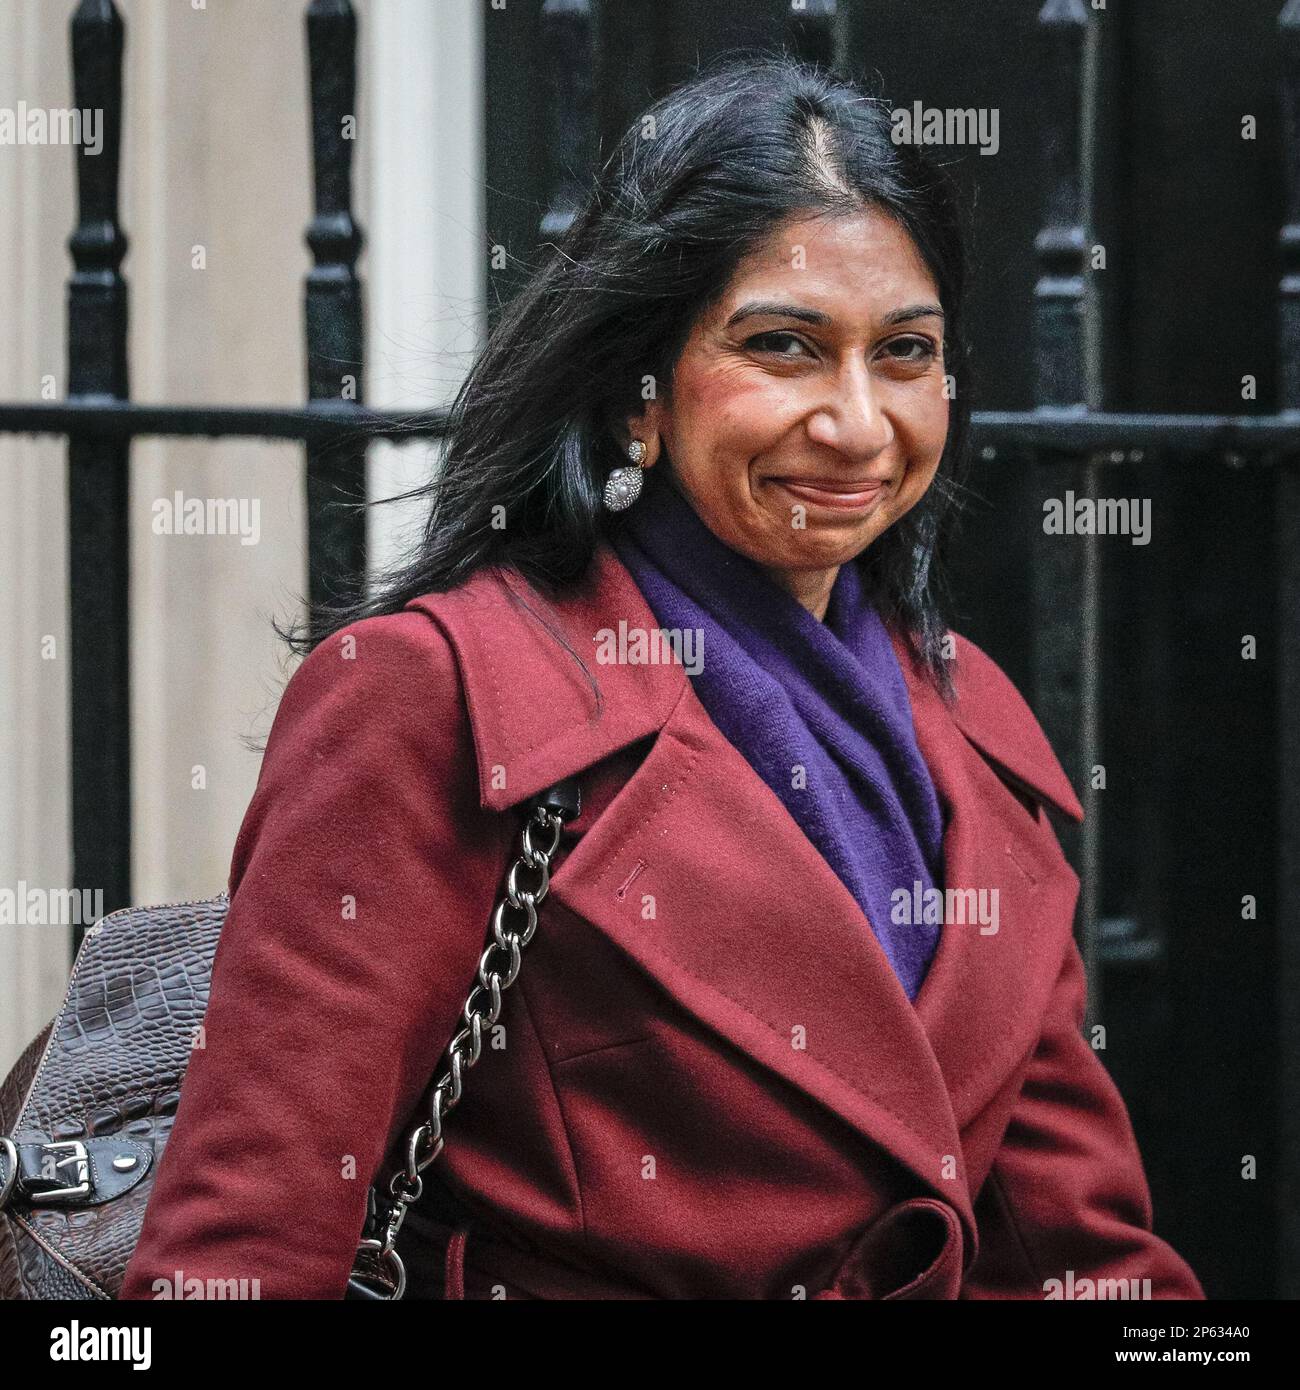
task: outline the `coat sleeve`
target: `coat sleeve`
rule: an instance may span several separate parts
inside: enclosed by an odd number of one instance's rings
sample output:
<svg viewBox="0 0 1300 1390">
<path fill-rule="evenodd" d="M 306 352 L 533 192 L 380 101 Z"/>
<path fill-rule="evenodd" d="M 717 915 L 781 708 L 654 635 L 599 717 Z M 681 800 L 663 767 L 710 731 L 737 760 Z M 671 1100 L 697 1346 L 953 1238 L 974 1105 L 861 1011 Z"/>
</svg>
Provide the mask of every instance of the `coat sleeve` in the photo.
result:
<svg viewBox="0 0 1300 1390">
<path fill-rule="evenodd" d="M 1097 1280 L 1150 1280 L 1149 1294 L 1142 1283 L 1125 1286 L 1128 1296 L 1161 1299 L 1203 1299 L 1205 1295 L 1193 1271 L 1168 1244 L 1153 1233 L 1151 1198 L 1134 1133 L 1120 1093 L 1081 1031 L 1085 1008 L 1086 983 L 1081 954 L 1071 937 L 1010 1125 L 975 1206 L 980 1249 L 959 1296 L 968 1299 L 1043 1299 L 1072 1286 L 1074 1296 L 1125 1297 L 1118 1289 L 1097 1290 Z"/>
<path fill-rule="evenodd" d="M 454 653 L 432 617 L 410 611 L 358 621 L 313 649 L 290 680 L 272 726 L 256 790 L 236 842 L 230 878 L 230 904 L 215 955 L 203 1038 L 192 1054 L 121 1298 L 155 1297 L 155 1280 L 258 1279 L 259 1297 L 339 1299 L 344 1295 L 373 1174 L 407 1124 L 453 1033 L 474 977 L 514 824 L 479 804 L 476 762 Z"/>
</svg>

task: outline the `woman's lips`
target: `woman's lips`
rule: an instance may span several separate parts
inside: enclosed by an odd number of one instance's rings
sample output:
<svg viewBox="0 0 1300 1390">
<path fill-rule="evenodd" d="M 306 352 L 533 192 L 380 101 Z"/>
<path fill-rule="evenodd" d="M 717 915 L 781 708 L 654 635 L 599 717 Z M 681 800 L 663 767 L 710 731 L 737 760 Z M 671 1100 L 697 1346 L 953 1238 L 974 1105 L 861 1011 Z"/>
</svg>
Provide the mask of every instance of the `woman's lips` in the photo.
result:
<svg viewBox="0 0 1300 1390">
<path fill-rule="evenodd" d="M 843 511 L 856 511 L 868 509 L 883 495 L 888 485 L 882 481 L 871 485 L 851 484 L 826 484 L 780 478 L 772 480 L 803 502 Z"/>
</svg>

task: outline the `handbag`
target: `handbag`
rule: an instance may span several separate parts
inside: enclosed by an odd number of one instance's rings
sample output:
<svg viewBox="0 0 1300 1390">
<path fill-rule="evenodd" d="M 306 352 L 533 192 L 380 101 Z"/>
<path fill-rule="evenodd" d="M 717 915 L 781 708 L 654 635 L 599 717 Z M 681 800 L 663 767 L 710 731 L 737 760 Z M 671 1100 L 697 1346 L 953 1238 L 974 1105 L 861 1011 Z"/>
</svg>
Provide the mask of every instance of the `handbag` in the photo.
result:
<svg viewBox="0 0 1300 1390">
<path fill-rule="evenodd" d="M 229 901 L 225 892 L 207 900 L 119 910 L 102 918 L 83 936 L 61 1009 L 22 1054 L 0 1087 L 0 1299 L 116 1299 L 139 1235 L 157 1167 L 176 1109 L 194 1034 L 207 1008 L 212 964 Z M 463 1010 L 465 1023 L 446 1048 L 447 1070 L 428 1085 L 387 1186 L 374 1174 L 346 1299 L 399 1299 L 406 1290 L 406 1270 L 395 1244 L 405 1216 L 423 1193 L 423 1171 L 443 1150 L 442 1120 L 461 1100 L 465 1069 L 479 1061 L 482 1029 L 497 1023 L 503 994 L 520 972 L 521 954 L 534 935 L 564 823 L 581 813 L 577 781 L 567 778 L 526 801 L 520 848 L 490 921 L 490 935 Z M 519 930 L 506 919 L 511 911 L 527 918 Z M 532 888 L 520 879 L 526 872 L 538 876 Z"/>
</svg>

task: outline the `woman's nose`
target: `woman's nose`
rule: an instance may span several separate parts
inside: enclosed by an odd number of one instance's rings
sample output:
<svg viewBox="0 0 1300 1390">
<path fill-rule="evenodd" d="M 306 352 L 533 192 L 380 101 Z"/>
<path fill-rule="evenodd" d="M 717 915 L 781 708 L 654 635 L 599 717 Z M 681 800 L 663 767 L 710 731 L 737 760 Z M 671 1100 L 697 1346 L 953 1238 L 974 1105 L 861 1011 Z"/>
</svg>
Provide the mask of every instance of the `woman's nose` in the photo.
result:
<svg viewBox="0 0 1300 1390">
<path fill-rule="evenodd" d="M 864 363 L 848 367 L 839 377 L 832 391 L 807 420 L 808 437 L 814 442 L 834 449 L 852 461 L 868 461 L 883 452 L 894 439 L 893 424 L 881 405 L 878 387 Z"/>
</svg>

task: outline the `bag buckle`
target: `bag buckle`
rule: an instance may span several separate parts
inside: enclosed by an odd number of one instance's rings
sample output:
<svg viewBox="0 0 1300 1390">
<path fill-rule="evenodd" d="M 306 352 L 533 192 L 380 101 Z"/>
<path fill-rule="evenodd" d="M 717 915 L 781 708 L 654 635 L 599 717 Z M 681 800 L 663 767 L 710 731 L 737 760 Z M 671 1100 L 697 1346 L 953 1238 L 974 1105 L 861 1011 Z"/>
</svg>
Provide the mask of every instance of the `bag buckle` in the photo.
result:
<svg viewBox="0 0 1300 1390">
<path fill-rule="evenodd" d="M 89 1156 L 84 1144 L 80 1140 L 46 1141 L 41 1146 L 42 1152 L 59 1151 L 68 1151 L 68 1155 L 55 1161 L 55 1169 L 63 1169 L 72 1166 L 74 1183 L 34 1189 L 29 1183 L 23 1184 L 26 1200 L 32 1204 L 46 1204 L 73 1200 L 90 1193 L 90 1171 Z"/>
</svg>

